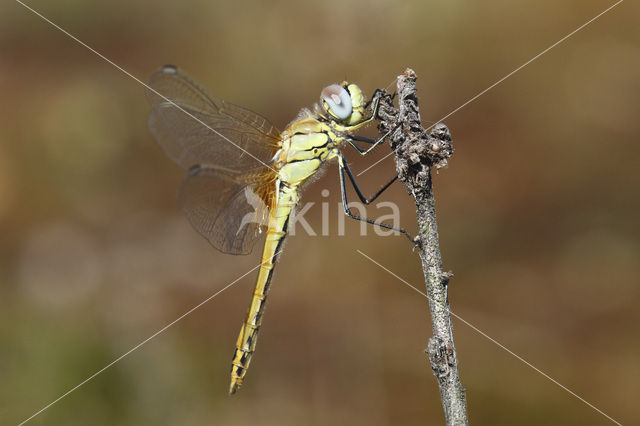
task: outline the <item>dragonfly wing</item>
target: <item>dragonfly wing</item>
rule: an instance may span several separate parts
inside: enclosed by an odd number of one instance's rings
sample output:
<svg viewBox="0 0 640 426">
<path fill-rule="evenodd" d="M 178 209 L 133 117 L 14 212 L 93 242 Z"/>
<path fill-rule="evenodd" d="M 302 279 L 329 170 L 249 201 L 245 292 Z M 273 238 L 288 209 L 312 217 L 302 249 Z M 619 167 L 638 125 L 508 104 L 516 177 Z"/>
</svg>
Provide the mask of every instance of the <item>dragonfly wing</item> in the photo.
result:
<svg viewBox="0 0 640 426">
<path fill-rule="evenodd" d="M 151 132 L 170 158 L 185 169 L 198 165 L 224 166 L 238 170 L 249 170 L 270 164 L 275 153 L 280 146 L 281 137 L 279 132 L 268 120 L 253 112 L 226 102 L 208 93 L 196 82 L 176 67 L 166 65 L 151 76 L 149 85 L 153 90 L 147 90 L 148 97 L 153 107 L 148 123 Z"/>
<path fill-rule="evenodd" d="M 179 196 L 180 205 L 194 228 L 206 238 L 216 248 L 224 253 L 235 254 L 248 254 L 266 229 L 275 190 L 275 178 L 271 178 L 271 170 L 265 167 L 262 172 L 254 172 L 250 175 L 235 172 L 222 168 L 196 166 L 192 168 L 182 184 Z"/>
</svg>

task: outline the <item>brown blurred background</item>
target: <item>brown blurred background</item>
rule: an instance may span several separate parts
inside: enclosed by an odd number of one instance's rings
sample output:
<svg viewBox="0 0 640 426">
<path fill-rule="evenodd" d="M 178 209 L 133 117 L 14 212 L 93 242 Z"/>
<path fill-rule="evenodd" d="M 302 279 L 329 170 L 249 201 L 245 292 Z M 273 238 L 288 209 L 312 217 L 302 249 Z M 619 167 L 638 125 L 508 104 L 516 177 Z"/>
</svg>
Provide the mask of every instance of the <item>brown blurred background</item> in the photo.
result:
<svg viewBox="0 0 640 426">
<path fill-rule="evenodd" d="M 447 120 L 457 149 L 448 167 L 434 178 L 444 265 L 456 273 L 450 288 L 451 309 L 625 425 L 640 423 L 639 259 L 640 255 L 639 203 L 640 7 L 628 0 Z M 143 87 L 15 2 L 0 4 L 0 424 L 17 424 L 257 264 L 258 254 L 238 258 L 220 254 L 190 227 L 175 201 L 182 171 L 167 159 L 146 130 L 148 107 Z M 321 202 L 330 202 L 330 236 L 309 237 L 303 232 L 289 239 L 275 277 L 259 344 L 243 390 L 233 398 L 227 395 L 230 358 L 256 276 L 252 274 L 35 418 L 30 425 L 329 425 L 388 425 L 441 424 L 443 417 L 437 386 L 423 352 L 431 333 L 426 300 L 356 252 L 358 248 L 419 288 L 423 287 L 419 259 L 402 237 L 358 236 L 359 224 L 348 220 L 345 237 L 337 237 L 339 190 L 335 164 L 323 177 L 307 187 L 302 200 L 316 203 L 306 217 L 316 230 L 321 230 Z M 493 1 L 377 2 L 126 1 L 96 2 L 31 0 L 28 4 L 141 79 L 165 63 L 177 64 L 220 97 L 264 114 L 282 129 L 302 108 L 315 102 L 322 87 L 345 78 L 358 82 L 367 93 L 390 84 L 408 65 L 418 73 L 422 117 L 426 124 L 437 120 L 612 4 L 604 1 L 522 2 Z M 607 424 L 611 422 L 463 324 L 454 320 L 462 380 L 468 392 L 469 417 L 473 425 Z M 401 185 L 395 185 L 385 197 L 401 206 L 403 225 L 414 230 L 415 208 Z M 394 173 L 389 158 L 360 178 L 369 193 Z M 387 145 L 366 159 L 347 151 L 358 172 L 389 152 Z"/>
</svg>

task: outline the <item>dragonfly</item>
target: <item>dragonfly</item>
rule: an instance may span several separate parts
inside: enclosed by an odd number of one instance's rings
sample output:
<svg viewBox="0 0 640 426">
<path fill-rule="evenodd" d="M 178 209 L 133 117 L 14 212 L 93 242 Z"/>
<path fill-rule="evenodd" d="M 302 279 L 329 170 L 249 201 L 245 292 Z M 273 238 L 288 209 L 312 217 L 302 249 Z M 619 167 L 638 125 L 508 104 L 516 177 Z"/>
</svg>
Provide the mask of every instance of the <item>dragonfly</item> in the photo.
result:
<svg viewBox="0 0 640 426">
<path fill-rule="evenodd" d="M 300 186 L 331 160 L 337 159 L 344 212 L 349 217 L 399 232 L 414 240 L 405 230 L 355 215 L 350 211 L 346 190 L 346 175 L 363 204 L 371 203 L 396 180 L 396 175 L 369 198 L 364 196 L 340 148 L 347 143 L 364 156 L 383 141 L 386 135 L 378 139 L 357 136 L 352 133 L 375 120 L 378 103 L 365 102 L 364 94 L 356 84 L 344 82 L 327 86 L 321 91 L 320 104 L 311 109 L 302 109 L 297 117 L 281 132 L 265 118 L 258 114 L 213 96 L 179 68 L 168 64 L 153 73 L 149 81 L 147 95 L 153 108 L 148 120 L 150 132 L 169 158 L 188 171 L 178 195 L 180 205 L 193 227 L 217 249 L 227 254 L 248 254 L 259 239 L 265 236 L 260 267 L 251 302 L 237 340 L 232 360 L 229 394 L 234 394 L 241 386 L 255 349 L 275 265 L 279 257 L 292 214 L 300 199 Z M 372 106 L 372 114 L 368 117 L 365 110 Z M 358 142 L 370 144 L 365 149 Z"/>
</svg>

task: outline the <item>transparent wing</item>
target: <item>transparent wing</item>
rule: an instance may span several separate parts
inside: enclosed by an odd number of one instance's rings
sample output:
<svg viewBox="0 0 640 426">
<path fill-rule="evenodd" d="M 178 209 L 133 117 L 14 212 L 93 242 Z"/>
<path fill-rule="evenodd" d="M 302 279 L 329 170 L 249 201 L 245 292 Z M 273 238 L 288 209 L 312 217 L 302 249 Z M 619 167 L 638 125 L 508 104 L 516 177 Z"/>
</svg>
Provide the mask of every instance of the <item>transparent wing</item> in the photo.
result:
<svg viewBox="0 0 640 426">
<path fill-rule="evenodd" d="M 148 122 L 149 128 L 154 137 L 170 158 L 185 169 L 198 165 L 220 166 L 236 170 L 249 170 L 270 164 L 281 140 L 280 133 L 268 120 L 253 112 L 226 102 L 209 94 L 187 75 L 174 66 L 166 66 L 152 74 L 149 83 L 150 87 L 173 102 L 173 104 L 152 91 L 147 89 L 147 95 L 153 107 Z"/>
<path fill-rule="evenodd" d="M 248 254 L 266 229 L 270 210 L 275 192 L 275 177 L 269 168 L 265 167 L 261 170 L 255 170 L 249 174 L 230 171 L 226 168 L 206 167 L 197 166 L 192 168 L 183 182 L 180 190 L 179 199 L 182 208 L 192 225 L 200 233 L 216 248 L 225 253 L 234 254 Z"/>
<path fill-rule="evenodd" d="M 225 253 L 238 254 L 248 254 L 265 228 L 275 192 L 276 175 L 269 165 L 281 142 L 280 132 L 266 119 L 250 111 L 226 102 L 209 94 L 197 83 L 176 67 L 166 66 L 152 74 L 149 83 L 150 87 L 159 93 L 147 89 L 147 95 L 153 107 L 148 122 L 150 131 L 171 159 L 190 172 L 182 184 L 179 195 L 180 204 L 192 225 L 215 247 Z"/>
</svg>

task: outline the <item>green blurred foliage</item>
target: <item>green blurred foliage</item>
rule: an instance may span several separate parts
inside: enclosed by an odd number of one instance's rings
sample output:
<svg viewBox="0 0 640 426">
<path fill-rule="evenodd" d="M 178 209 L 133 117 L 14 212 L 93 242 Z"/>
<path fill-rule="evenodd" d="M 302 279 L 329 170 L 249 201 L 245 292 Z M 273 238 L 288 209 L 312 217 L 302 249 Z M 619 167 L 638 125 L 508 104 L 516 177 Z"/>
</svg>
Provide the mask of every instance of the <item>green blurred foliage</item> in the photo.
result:
<svg viewBox="0 0 640 426">
<path fill-rule="evenodd" d="M 640 265 L 639 188 L 640 34 L 637 30 L 640 7 L 627 1 L 447 119 L 457 152 L 435 179 L 444 267 L 454 270 L 449 299 L 455 312 L 624 424 L 640 423 L 636 400 L 640 393 L 639 288 Z M 174 200 L 182 172 L 165 158 L 146 130 L 147 105 L 142 86 L 16 3 L 0 4 L 0 400 L 0 424 L 17 424 L 257 264 L 259 256 L 236 257 L 219 254 L 190 228 Z M 54 425 L 315 424 L 441 424 L 439 393 L 423 352 L 430 333 L 426 300 L 355 252 L 358 248 L 416 286 L 423 286 L 419 260 L 402 237 L 358 236 L 358 223 L 346 222 L 347 237 L 337 237 L 339 191 L 335 166 L 305 190 L 303 200 L 316 202 L 306 218 L 319 233 L 322 203 L 330 203 L 330 236 L 309 237 L 303 232 L 289 239 L 275 278 L 260 341 L 243 390 L 234 397 L 227 396 L 229 362 L 255 276 L 247 277 L 35 418 L 30 424 Z M 427 125 L 442 117 L 607 7 L 602 1 L 537 2 L 363 2 L 208 1 L 162 2 L 117 0 L 112 2 L 30 1 L 29 5 L 144 81 L 153 70 L 167 62 L 179 65 L 219 96 L 264 114 L 282 129 L 302 107 L 312 105 L 324 85 L 348 78 L 370 93 L 377 87 L 390 87 L 407 65 L 417 71 L 422 117 Z M 606 419 L 459 321 L 454 321 L 463 384 L 467 387 L 471 424 L 609 424 Z M 412 229 L 415 215 L 407 192 L 398 184 L 385 197 L 401 206 L 403 224 Z M 362 176 L 364 187 L 373 190 L 394 172 L 391 159 Z M 362 170 L 389 152 L 387 147 L 365 159 L 349 153 L 354 170 Z"/>
</svg>

